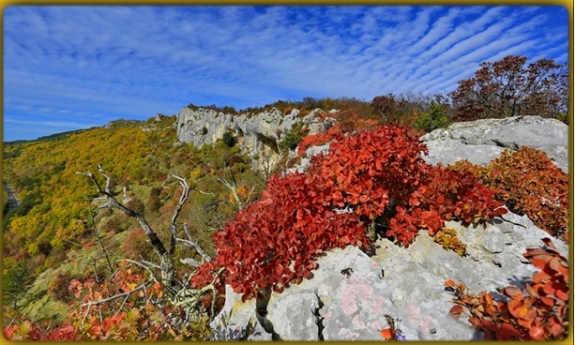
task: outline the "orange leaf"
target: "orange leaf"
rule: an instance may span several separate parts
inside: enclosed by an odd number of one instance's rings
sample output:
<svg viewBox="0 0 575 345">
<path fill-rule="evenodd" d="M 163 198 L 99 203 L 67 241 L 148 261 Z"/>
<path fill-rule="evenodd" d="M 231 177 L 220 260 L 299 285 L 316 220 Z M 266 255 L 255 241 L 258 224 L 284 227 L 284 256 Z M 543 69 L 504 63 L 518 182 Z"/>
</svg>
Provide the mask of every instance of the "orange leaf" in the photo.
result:
<svg viewBox="0 0 575 345">
<path fill-rule="evenodd" d="M 519 288 L 511 286 L 509 286 L 502 289 L 504 294 L 507 296 L 512 297 L 518 295 L 523 294 L 522 290 L 519 289 Z"/>
<path fill-rule="evenodd" d="M 459 317 L 462 312 L 463 314 L 464 309 L 463 307 L 459 305 L 456 305 L 451 308 L 450 313 L 453 317 L 457 318 Z"/>
<path fill-rule="evenodd" d="M 391 328 L 386 328 L 388 329 L 381 330 L 380 333 L 383 338 L 387 340 L 390 340 L 395 339 L 395 330 Z"/>
<path fill-rule="evenodd" d="M 549 281 L 544 285 L 543 290 L 544 292 L 549 295 L 554 295 L 557 288 L 559 284 L 557 284 Z"/>
<path fill-rule="evenodd" d="M 446 282 L 445 280 L 444 286 L 452 288 L 454 288 L 456 284 L 455 283 L 453 280 L 447 280 Z"/>
<path fill-rule="evenodd" d="M 548 274 L 543 271 L 542 271 L 533 275 L 532 279 L 534 283 L 538 283 L 545 280 L 549 279 L 550 277 Z"/>
<path fill-rule="evenodd" d="M 532 284 L 526 284 L 525 289 L 526 287 L 527 294 L 528 292 L 531 296 L 539 298 L 539 293 L 530 285 Z"/>
<path fill-rule="evenodd" d="M 545 338 L 544 334 L 544 330 L 542 326 L 535 326 L 529 328 L 529 333 L 530 337 L 534 340 L 544 340 Z"/>
<path fill-rule="evenodd" d="M 554 257 L 550 260 L 549 265 L 549 267 L 552 269 L 557 272 L 561 272 L 560 271 L 562 265 L 560 260 L 558 257 Z"/>
</svg>

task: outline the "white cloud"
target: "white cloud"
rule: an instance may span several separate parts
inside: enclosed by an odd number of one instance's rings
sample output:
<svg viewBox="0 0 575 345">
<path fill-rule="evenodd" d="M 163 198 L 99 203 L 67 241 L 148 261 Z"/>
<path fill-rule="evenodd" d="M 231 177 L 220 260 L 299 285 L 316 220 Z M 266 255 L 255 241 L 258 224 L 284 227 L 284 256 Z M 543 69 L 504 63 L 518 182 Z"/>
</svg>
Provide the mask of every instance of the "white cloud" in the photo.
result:
<svg viewBox="0 0 575 345">
<path fill-rule="evenodd" d="M 163 7 L 18 6 L 6 8 L 4 19 L 4 107 L 6 118 L 26 117 L 30 122 L 41 108 L 57 122 L 67 116 L 84 113 L 74 119 L 78 124 L 93 123 L 119 116 L 145 119 L 159 112 L 174 113 L 189 103 L 229 105 L 239 108 L 262 105 L 280 99 L 300 99 L 306 96 L 349 96 L 369 100 L 375 95 L 410 91 L 435 92 L 450 92 L 460 80 L 473 74 L 480 61 L 497 59 L 510 52 L 530 57 L 567 58 L 567 12 L 548 7 L 520 6 L 415 7 L 411 6 L 320 6 L 286 7 L 279 6 Z"/>
</svg>

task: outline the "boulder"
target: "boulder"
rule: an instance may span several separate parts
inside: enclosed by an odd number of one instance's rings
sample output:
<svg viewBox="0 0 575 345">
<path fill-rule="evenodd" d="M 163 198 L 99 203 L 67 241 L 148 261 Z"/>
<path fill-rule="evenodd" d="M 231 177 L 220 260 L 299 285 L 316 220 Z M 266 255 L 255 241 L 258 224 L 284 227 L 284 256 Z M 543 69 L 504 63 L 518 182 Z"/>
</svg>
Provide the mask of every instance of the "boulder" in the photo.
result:
<svg viewBox="0 0 575 345">
<path fill-rule="evenodd" d="M 445 250 L 423 230 L 409 248 L 400 247 L 386 239 L 379 239 L 375 244 L 377 248 L 372 258 L 354 246 L 333 250 L 316 259 L 320 267 L 313 271 L 312 278 L 287 288 L 281 293 L 271 293 L 267 305 L 267 315 L 259 318 L 255 311 L 256 300 L 241 301 L 241 297 L 226 286 L 226 303 L 222 311 L 212 324 L 215 331 L 214 340 L 229 340 L 240 339 L 252 330 L 244 339 L 253 340 L 363 340 L 378 341 L 382 340 L 379 330 L 387 328 L 385 314 L 401 320 L 398 326 L 407 340 L 480 340 L 483 336 L 470 325 L 465 316 L 455 319 L 448 314 L 452 306 L 453 295 L 444 289 L 444 282 L 449 279 L 464 283 L 474 294 L 486 290 L 501 298 L 496 289 L 511 285 L 523 288 L 536 270 L 522 255 L 527 247 L 541 247 L 543 238 L 550 238 L 549 234 L 538 228 L 526 217 L 510 213 L 483 225 L 463 226 L 460 222 L 448 221 L 445 226 L 457 231 L 459 240 L 467 245 L 467 255 L 462 257 L 452 251 Z M 568 257 L 568 246 L 557 239 L 553 239 L 560 252 Z M 256 323 L 260 324 L 259 332 L 254 331 Z"/>
<path fill-rule="evenodd" d="M 555 119 L 549 119 L 538 116 L 517 116 L 501 119 L 487 119 L 468 122 L 454 123 L 446 129 L 437 129 L 423 136 L 422 140 L 428 145 L 429 155 L 424 158 L 430 164 L 442 163 L 444 165 L 452 164 L 459 160 L 466 159 L 475 164 L 483 165 L 498 157 L 505 149 L 517 150 L 522 146 L 528 146 L 546 152 L 548 156 L 554 160 L 556 165 L 566 172 L 568 171 L 568 156 L 569 130 L 567 125 Z"/>
</svg>

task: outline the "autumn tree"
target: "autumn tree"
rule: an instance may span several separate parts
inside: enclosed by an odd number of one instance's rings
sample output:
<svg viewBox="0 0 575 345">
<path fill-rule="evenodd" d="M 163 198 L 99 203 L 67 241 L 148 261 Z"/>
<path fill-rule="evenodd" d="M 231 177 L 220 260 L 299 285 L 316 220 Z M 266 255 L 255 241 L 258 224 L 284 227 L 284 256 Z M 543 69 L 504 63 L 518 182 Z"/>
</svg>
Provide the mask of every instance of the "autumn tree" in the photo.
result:
<svg viewBox="0 0 575 345">
<path fill-rule="evenodd" d="M 481 68 L 477 70 L 472 78 L 460 81 L 457 89 L 450 94 L 456 115 L 454 121 L 470 121 L 485 118 L 502 118 L 520 115 L 539 115 L 545 117 L 555 117 L 567 111 L 568 101 L 567 97 L 568 93 L 567 82 L 568 73 L 566 64 L 560 65 L 551 60 L 544 58 L 525 66 L 527 58 L 514 55 L 510 55 L 497 62 L 484 62 L 480 64 Z"/>
<path fill-rule="evenodd" d="M 417 116 L 430 110 L 431 101 L 435 100 L 435 102 L 443 105 L 446 111 L 448 111 L 447 103 L 444 97 L 440 94 L 432 95 L 420 93 L 415 93 L 410 91 L 399 95 L 395 95 L 391 93 L 375 97 L 370 103 L 373 114 L 379 117 L 382 123 L 404 124 L 412 127 L 414 120 Z"/>
</svg>

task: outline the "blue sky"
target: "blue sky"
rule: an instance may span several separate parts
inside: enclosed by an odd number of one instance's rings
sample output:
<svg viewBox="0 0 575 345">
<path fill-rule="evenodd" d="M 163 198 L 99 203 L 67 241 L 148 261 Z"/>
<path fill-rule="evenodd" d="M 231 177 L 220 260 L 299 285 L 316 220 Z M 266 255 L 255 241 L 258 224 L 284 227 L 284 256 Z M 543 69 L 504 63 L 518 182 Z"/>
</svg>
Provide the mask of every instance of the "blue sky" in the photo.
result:
<svg viewBox="0 0 575 345">
<path fill-rule="evenodd" d="M 256 7 L 252 6 L 188 7 L 113 6 L 109 7 L 69 6 L 12 6 L 4 9 L 4 67 L 3 141 L 30 139 L 55 133 L 101 125 L 120 118 L 145 120 L 159 113 L 174 115 L 190 103 L 201 105 L 233 106 L 237 109 L 264 105 L 279 100 L 300 100 L 306 97 L 354 97 L 368 101 L 381 94 L 413 92 L 430 94 L 454 91 L 459 80 L 471 77 L 482 61 L 498 61 L 508 54 L 527 56 L 530 63 L 545 57 L 563 64 L 568 60 L 568 11 L 561 7 L 514 6 L 510 7 L 471 6 L 467 7 L 441 6 L 344 6 Z"/>
</svg>

